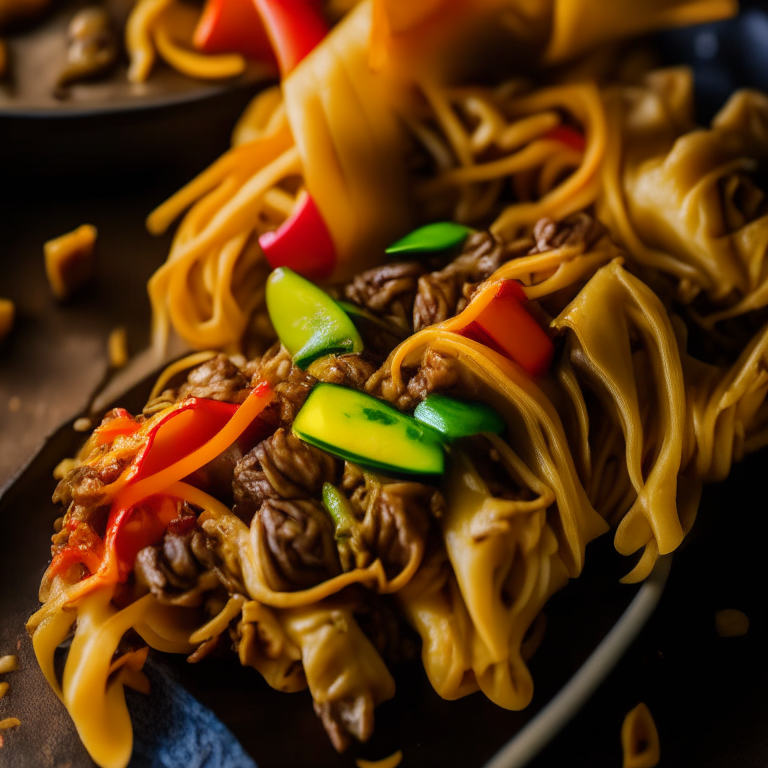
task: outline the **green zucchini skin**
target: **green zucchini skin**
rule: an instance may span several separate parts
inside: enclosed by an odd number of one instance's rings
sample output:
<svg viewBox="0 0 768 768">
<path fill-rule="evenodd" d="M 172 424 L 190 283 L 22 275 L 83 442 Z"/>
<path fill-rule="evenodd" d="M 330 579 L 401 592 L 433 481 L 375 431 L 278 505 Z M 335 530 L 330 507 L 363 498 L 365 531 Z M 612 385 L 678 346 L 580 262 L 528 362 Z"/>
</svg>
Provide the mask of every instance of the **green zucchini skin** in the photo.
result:
<svg viewBox="0 0 768 768">
<path fill-rule="evenodd" d="M 463 400 L 436 393 L 430 395 L 417 406 L 414 412 L 414 418 L 432 427 L 442 434 L 448 442 L 484 432 L 502 434 L 506 428 L 504 420 L 495 409 L 485 403 Z"/>
<path fill-rule="evenodd" d="M 315 386 L 294 422 L 293 431 L 299 438 L 342 459 L 351 461 L 377 471 L 399 475 L 438 476 L 445 472 L 445 452 L 442 437 L 429 426 L 395 409 L 387 403 L 359 391 L 333 384 L 321 383 Z"/>
<path fill-rule="evenodd" d="M 295 364 L 304 370 L 315 360 L 327 354 L 341 354 L 361 352 L 363 348 L 363 341 L 355 325 L 344 310 L 324 291 L 288 268 L 280 267 L 272 272 L 267 280 L 266 301 L 270 319 L 281 342 L 292 356 Z"/>
</svg>

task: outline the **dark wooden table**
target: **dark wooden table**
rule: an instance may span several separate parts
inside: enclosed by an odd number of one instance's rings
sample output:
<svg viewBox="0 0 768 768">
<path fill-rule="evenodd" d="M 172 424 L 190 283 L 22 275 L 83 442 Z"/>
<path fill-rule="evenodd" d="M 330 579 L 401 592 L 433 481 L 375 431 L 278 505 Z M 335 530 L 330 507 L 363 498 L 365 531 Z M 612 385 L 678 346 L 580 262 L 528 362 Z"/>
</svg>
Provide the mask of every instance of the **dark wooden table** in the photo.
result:
<svg viewBox="0 0 768 768">
<path fill-rule="evenodd" d="M 0 352 L 0 484 L 2 488 L 50 431 L 82 408 L 107 371 L 106 338 L 114 326 L 126 326 L 132 353 L 141 350 L 148 342 L 149 306 L 143 284 L 167 253 L 169 238 L 150 238 L 142 223 L 148 211 L 225 148 L 231 124 L 246 96 L 241 93 L 222 100 L 137 117 L 125 116 L 90 126 L 51 123 L 31 125 L 0 119 L 0 267 L 0 294 L 17 302 L 18 325 Z M 694 531 L 676 556 L 668 587 L 656 614 L 613 673 L 575 719 L 534 762 L 533 766 L 620 766 L 619 732 L 624 714 L 642 700 L 651 708 L 661 734 L 662 766 L 768 766 L 768 628 L 766 624 L 768 512 L 761 481 L 768 471 L 765 453 L 738 465 L 727 483 L 707 488 Z M 74 301 L 59 305 L 47 291 L 42 258 L 42 242 L 88 221 L 99 228 L 99 265 L 95 283 Z M 752 624 L 744 638 L 720 639 L 714 631 L 714 613 L 723 607 L 745 610 Z"/>
</svg>

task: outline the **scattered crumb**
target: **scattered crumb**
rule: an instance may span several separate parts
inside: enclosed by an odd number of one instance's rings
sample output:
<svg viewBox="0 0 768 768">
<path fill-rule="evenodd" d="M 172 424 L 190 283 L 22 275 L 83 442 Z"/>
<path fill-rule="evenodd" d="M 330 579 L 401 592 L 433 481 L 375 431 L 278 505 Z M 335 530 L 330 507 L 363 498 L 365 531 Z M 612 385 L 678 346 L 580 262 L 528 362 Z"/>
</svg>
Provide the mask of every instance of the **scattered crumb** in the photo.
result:
<svg viewBox="0 0 768 768">
<path fill-rule="evenodd" d="M 14 413 L 18 412 L 21 408 L 21 399 L 17 396 L 12 396 L 8 401 L 8 408 L 10 412 Z"/>
<path fill-rule="evenodd" d="M 735 609 L 726 609 L 715 612 L 715 626 L 717 634 L 721 637 L 732 637 L 743 636 L 748 632 L 749 626 L 749 619 L 743 612 Z"/>
<path fill-rule="evenodd" d="M 0 721 L 0 730 L 4 730 L 12 728 L 17 727 L 21 724 L 19 719 L 14 717 L 10 717 Z"/>
<path fill-rule="evenodd" d="M 16 644 L 16 648 L 18 652 L 21 648 L 21 646 L 22 642 L 21 639 L 18 639 Z"/>
<path fill-rule="evenodd" d="M 654 768 L 660 760 L 660 747 L 658 731 L 649 709 L 644 703 L 640 703 L 625 716 L 621 730 L 621 739 L 623 755 L 623 768 Z"/>
<path fill-rule="evenodd" d="M 85 432 L 89 431 L 92 427 L 92 423 L 90 419 L 86 417 L 81 417 L 76 420 L 73 425 L 74 431 L 79 432 Z"/>
<path fill-rule="evenodd" d="M 0 685 L 0 699 L 2 699 L 8 691 L 10 685 L 6 682 L 1 682 Z"/>
<path fill-rule="evenodd" d="M 0 674 L 1 674 L 18 670 L 18 661 L 16 655 L 8 655 L 0 657 Z"/>
<path fill-rule="evenodd" d="M 0 732 L 0 747 L 1 749 L 4 745 L 4 738 L 2 734 Z"/>
<path fill-rule="evenodd" d="M 0 342 L 2 342 L 10 333 L 13 327 L 15 316 L 15 304 L 10 300 L 0 298 Z"/>
<path fill-rule="evenodd" d="M 115 368 L 120 368 L 126 365 L 128 358 L 127 335 L 126 330 L 123 326 L 113 329 L 108 338 L 108 352 L 110 365 Z"/>
<path fill-rule="evenodd" d="M 95 246 L 97 231 L 92 225 L 83 225 L 73 231 L 44 243 L 45 266 L 50 286 L 57 299 L 66 299 L 89 280 L 93 274 Z"/>
<path fill-rule="evenodd" d="M 363 759 L 358 759 L 355 761 L 358 768 L 396 768 L 401 763 L 403 755 L 401 750 L 398 750 L 397 752 L 383 759 L 374 761 Z"/>
<path fill-rule="evenodd" d="M 54 479 L 60 480 L 67 476 L 71 470 L 78 466 L 80 462 L 76 459 L 72 458 L 65 458 L 54 468 L 53 475 Z"/>
</svg>

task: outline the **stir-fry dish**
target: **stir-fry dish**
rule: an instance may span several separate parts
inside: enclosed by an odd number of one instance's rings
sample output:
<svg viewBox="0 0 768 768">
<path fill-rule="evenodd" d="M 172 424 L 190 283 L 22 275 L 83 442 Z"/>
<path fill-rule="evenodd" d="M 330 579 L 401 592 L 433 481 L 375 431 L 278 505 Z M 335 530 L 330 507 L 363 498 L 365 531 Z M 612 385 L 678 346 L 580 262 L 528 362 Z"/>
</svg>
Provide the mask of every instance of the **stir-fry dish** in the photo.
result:
<svg viewBox="0 0 768 768">
<path fill-rule="evenodd" d="M 150 281 L 158 346 L 173 329 L 200 350 L 166 369 L 140 415 L 113 408 L 61 473 L 52 557 L 41 586 L 42 607 L 27 624 L 41 668 L 70 713 L 90 754 L 100 766 L 126 766 L 133 742 L 123 686 L 150 693 L 142 667 L 149 651 L 186 654 L 193 663 L 230 648 L 279 692 L 310 690 L 317 714 L 338 751 L 372 735 L 376 705 L 396 695 L 392 669 L 419 653 L 431 685 L 446 700 L 479 691 L 499 706 L 517 711 L 531 703 L 534 682 L 526 664 L 546 633 L 542 610 L 550 597 L 583 571 L 590 541 L 607 534 L 627 561 L 625 583 L 644 580 L 659 556 L 676 550 L 694 522 L 704 483 L 725 478 L 733 462 L 768 443 L 767 208 L 761 168 L 768 145 L 768 96 L 750 91 L 735 93 L 706 129 L 694 125 L 692 75 L 684 69 L 650 71 L 639 47 L 609 45 L 630 33 L 721 17 L 735 8 L 716 0 L 601 4 L 589 0 L 453 2 L 361 2 L 273 88 L 256 98 L 235 131 L 235 148 L 149 217 L 150 228 L 159 232 L 187 207 L 168 261 Z M 511 50 L 512 61 L 494 67 L 513 74 L 524 47 L 526 79 L 489 79 L 483 51 Z M 62 676 L 54 668 L 54 653 L 70 641 Z"/>
</svg>

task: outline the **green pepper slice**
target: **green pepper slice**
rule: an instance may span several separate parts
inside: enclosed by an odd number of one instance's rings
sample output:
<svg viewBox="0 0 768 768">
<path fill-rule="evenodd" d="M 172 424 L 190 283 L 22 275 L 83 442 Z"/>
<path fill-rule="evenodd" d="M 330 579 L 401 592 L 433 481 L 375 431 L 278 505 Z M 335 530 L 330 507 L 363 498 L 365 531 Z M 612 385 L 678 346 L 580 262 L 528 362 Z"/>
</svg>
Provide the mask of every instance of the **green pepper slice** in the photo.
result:
<svg viewBox="0 0 768 768">
<path fill-rule="evenodd" d="M 334 384 L 320 383 L 314 387 L 294 422 L 293 431 L 299 438 L 340 458 L 383 472 L 412 475 L 439 475 L 444 472 L 445 460 L 442 436 L 430 427 L 399 411 L 388 404 L 362 392 Z"/>
<path fill-rule="evenodd" d="M 417 406 L 413 414 L 415 419 L 435 429 L 443 435 L 446 440 L 450 441 L 484 432 L 502 434 L 506 427 L 504 420 L 495 409 L 484 403 L 463 400 L 440 394 L 431 394 Z"/>
<path fill-rule="evenodd" d="M 462 245 L 469 235 L 476 231 L 466 226 L 453 222 L 436 222 L 416 229 L 387 248 L 384 252 L 389 255 L 415 253 L 433 253 L 454 248 Z"/>
<path fill-rule="evenodd" d="M 363 342 L 353 322 L 338 304 L 324 291 L 288 268 L 280 267 L 272 272 L 267 281 L 266 300 L 269 317 L 281 342 L 292 356 L 295 364 L 303 369 L 322 356 L 335 353 L 343 354 L 363 351 Z"/>
</svg>

